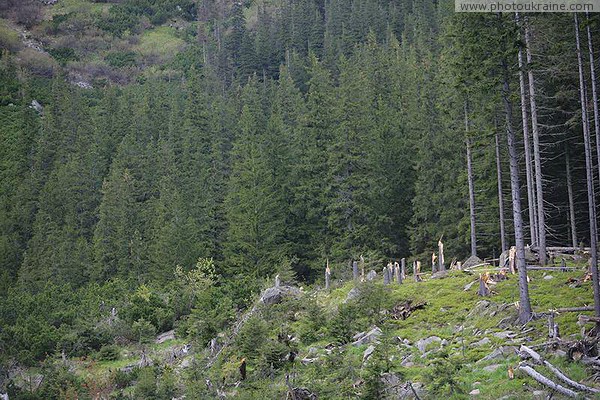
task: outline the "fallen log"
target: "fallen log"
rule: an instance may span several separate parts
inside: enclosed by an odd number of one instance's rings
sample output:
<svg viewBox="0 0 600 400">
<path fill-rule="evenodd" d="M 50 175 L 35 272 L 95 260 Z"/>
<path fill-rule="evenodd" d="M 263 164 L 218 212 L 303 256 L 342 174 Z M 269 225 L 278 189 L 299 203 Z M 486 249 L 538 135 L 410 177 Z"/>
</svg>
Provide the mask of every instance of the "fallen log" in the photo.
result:
<svg viewBox="0 0 600 400">
<path fill-rule="evenodd" d="M 585 306 L 581 307 L 573 307 L 561 308 L 550 310 L 550 311 L 555 313 L 570 312 L 577 312 L 590 311 L 594 311 L 594 307 L 592 306 Z"/>
<path fill-rule="evenodd" d="M 559 247 L 546 247 L 546 251 L 549 252 L 569 253 L 570 252 L 583 251 L 587 252 L 591 251 L 591 247 L 563 247 L 557 246 Z M 539 252 L 539 248 L 536 246 L 531 246 L 530 249 L 531 250 L 535 252 Z"/>
<path fill-rule="evenodd" d="M 568 385 L 578 390 L 587 392 L 592 393 L 600 393 L 600 390 L 598 389 L 587 386 L 573 380 L 568 377 L 557 368 L 545 359 L 538 353 L 529 347 L 521 344 L 520 352 L 526 354 L 538 364 L 543 365 L 551 371 L 559 379 L 564 382 Z"/>
<path fill-rule="evenodd" d="M 579 395 L 574 391 L 554 382 L 548 378 L 538 372 L 528 364 L 521 362 L 519 365 L 519 369 L 525 373 L 538 382 L 568 397 L 575 398 Z"/>
<path fill-rule="evenodd" d="M 527 269 L 530 270 L 539 270 L 556 271 L 560 272 L 569 271 L 574 271 L 579 270 L 582 268 L 572 267 L 551 267 L 549 266 L 545 267 L 534 265 L 527 265 Z"/>
<path fill-rule="evenodd" d="M 600 323 L 600 317 L 593 316 L 579 315 L 578 317 L 578 321 L 581 323 Z"/>
</svg>

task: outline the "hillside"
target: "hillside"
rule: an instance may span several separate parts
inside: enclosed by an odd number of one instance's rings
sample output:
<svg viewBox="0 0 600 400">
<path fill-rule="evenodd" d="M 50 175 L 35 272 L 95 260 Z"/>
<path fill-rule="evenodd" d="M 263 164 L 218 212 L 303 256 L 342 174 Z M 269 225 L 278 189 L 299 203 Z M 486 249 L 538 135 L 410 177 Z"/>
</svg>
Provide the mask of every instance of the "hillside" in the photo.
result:
<svg viewBox="0 0 600 400">
<path fill-rule="evenodd" d="M 553 320 L 559 325 L 560 338 L 548 339 L 547 313 L 558 308 L 585 306 L 591 302 L 590 283 L 572 284 L 583 275 L 579 267 L 574 272 L 542 271 L 530 273 L 531 301 L 539 317 L 525 325 L 518 324 L 515 303 L 518 298 L 514 274 L 492 286 L 493 296 L 478 296 L 478 274 L 456 271 L 435 275 L 423 274 L 423 282 L 416 282 L 411 274 L 400 284 L 383 285 L 381 276 L 361 284 L 338 279 L 349 275 L 341 265 L 333 269 L 334 283 L 330 291 L 318 286 L 289 291 L 282 285 L 283 297 L 276 296 L 273 287 L 242 317 L 207 346 L 205 342 L 186 339 L 178 331 L 139 340 L 139 344 L 106 346 L 88 357 L 55 359 L 49 362 L 61 374 L 70 373 L 74 378 L 62 388 L 64 398 L 72 398 L 78 385 L 86 387 L 91 398 L 238 398 L 242 399 L 289 398 L 290 388 L 298 388 L 298 399 L 303 399 L 301 392 L 325 399 L 363 398 L 369 399 L 414 398 L 410 384 L 421 399 L 450 398 L 512 399 L 545 398 L 553 392 L 519 370 L 521 358 L 517 351 L 523 345 L 534 348 L 562 372 L 575 381 L 594 387 L 595 367 L 586 366 L 577 354 L 583 338 L 577 317 L 583 313 L 559 312 Z M 41 369 L 11 370 L 9 374 L 25 394 L 38 374 L 46 374 L 50 366 Z M 549 370 L 530 361 L 540 373 L 561 384 Z M 113 318 L 107 309 L 104 314 L 114 327 L 120 324 L 120 309 Z M 242 381 L 239 368 L 242 359 L 246 360 L 246 379 Z M 36 392 L 48 393 L 50 383 L 44 381 Z M 514 370 L 514 378 L 509 378 L 509 369 Z"/>
<path fill-rule="evenodd" d="M 535 370 L 554 380 L 559 379 L 541 359 L 527 359 L 528 369 L 511 346 L 530 345 L 574 380 L 594 386 L 597 345 L 593 324 L 600 316 L 597 228 L 600 151 L 600 119 L 596 70 L 600 40 L 599 14 L 561 13 L 531 14 L 455 13 L 453 1 L 385 0 L 6 0 L 0 1 L 0 393 L 21 399 L 284 398 L 290 391 L 309 398 L 393 398 L 409 392 L 420 397 L 530 398 L 535 390 L 550 390 L 525 375 Z M 381 276 L 390 261 L 418 267 L 425 281 L 385 285 Z M 478 264 L 500 264 L 512 273 L 479 277 Z M 277 294 L 276 277 L 292 296 L 261 305 L 261 296 Z M 552 315 L 561 336 L 546 346 Z M 363 265 L 376 282 L 353 282 Z M 584 306 L 583 310 L 554 314 L 549 310 Z M 569 382 L 579 394 L 587 389 Z"/>
</svg>

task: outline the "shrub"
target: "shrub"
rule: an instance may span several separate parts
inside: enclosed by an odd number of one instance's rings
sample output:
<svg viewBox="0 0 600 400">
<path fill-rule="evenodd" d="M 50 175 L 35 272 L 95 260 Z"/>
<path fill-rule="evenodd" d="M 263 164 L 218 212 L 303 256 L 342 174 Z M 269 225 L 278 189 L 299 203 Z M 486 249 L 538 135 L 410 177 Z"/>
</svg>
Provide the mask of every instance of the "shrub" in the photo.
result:
<svg viewBox="0 0 600 400">
<path fill-rule="evenodd" d="M 52 58 L 46 54 L 42 53 L 30 48 L 27 48 L 18 53 L 21 65 L 35 75 L 42 77 L 51 78 L 54 74 L 58 67 L 57 63 Z"/>
<path fill-rule="evenodd" d="M 60 64 L 64 66 L 67 62 L 72 61 L 76 61 L 80 59 L 76 54 L 74 48 L 64 47 L 53 48 L 48 50 L 48 53 Z"/>
<path fill-rule="evenodd" d="M 136 65 L 136 56 L 134 52 L 126 51 L 119 52 L 112 52 L 108 54 L 105 58 L 106 62 L 111 66 L 116 68 L 131 67 Z"/>
<path fill-rule="evenodd" d="M 1 24 L 0 25 L 0 48 L 8 50 L 12 52 L 18 51 L 22 46 L 18 33 L 11 29 Z"/>
<path fill-rule="evenodd" d="M 113 345 L 104 345 L 98 352 L 95 358 L 99 361 L 114 361 L 119 359 L 120 357 L 120 350 L 117 346 Z"/>
<path fill-rule="evenodd" d="M 134 334 L 140 344 L 149 343 L 153 340 L 156 334 L 156 330 L 154 326 L 150 322 L 145 320 L 142 318 L 133 323 L 132 328 Z"/>
</svg>

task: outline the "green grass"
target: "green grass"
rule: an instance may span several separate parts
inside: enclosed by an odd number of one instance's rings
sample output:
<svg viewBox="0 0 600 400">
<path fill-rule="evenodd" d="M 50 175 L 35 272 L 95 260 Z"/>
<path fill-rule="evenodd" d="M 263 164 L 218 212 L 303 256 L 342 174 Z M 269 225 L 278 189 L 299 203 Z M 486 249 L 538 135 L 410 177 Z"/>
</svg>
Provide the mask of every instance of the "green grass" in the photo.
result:
<svg viewBox="0 0 600 400">
<path fill-rule="evenodd" d="M 21 40 L 18 33 L 10 27 L 9 22 L 3 19 L 0 19 L 0 48 L 4 49 L 8 49 L 12 51 L 15 51 L 22 47 Z"/>
<path fill-rule="evenodd" d="M 181 50 L 185 43 L 185 41 L 175 36 L 176 29 L 165 26 L 163 26 L 145 32 L 140 38 L 140 43 L 133 50 L 143 56 L 157 55 L 163 57 L 171 57 L 177 54 Z"/>
<path fill-rule="evenodd" d="M 45 15 L 45 19 L 51 19 L 55 15 L 66 14 L 71 13 L 84 14 L 99 13 L 109 9 L 113 5 L 110 3 L 94 3 L 88 0 L 61 0 L 51 7 L 45 7 L 46 12 Z"/>
</svg>

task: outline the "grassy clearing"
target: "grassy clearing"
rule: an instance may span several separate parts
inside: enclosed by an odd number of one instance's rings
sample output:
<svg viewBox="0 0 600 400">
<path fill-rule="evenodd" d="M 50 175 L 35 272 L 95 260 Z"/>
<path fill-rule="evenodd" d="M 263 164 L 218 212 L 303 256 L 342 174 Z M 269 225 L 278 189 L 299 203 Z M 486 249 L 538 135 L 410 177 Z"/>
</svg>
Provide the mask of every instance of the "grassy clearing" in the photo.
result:
<svg viewBox="0 0 600 400">
<path fill-rule="evenodd" d="M 140 43 L 133 50 L 143 56 L 158 56 L 166 58 L 172 57 L 180 51 L 184 45 L 185 41 L 175 36 L 176 29 L 165 26 L 162 26 L 145 32 L 140 38 Z"/>
<path fill-rule="evenodd" d="M 424 282 L 416 283 L 410 276 L 402 285 L 392 284 L 384 287 L 381 283 L 359 284 L 360 290 L 372 293 L 369 297 L 360 297 L 352 310 L 356 313 L 346 324 L 352 335 L 377 324 L 384 332 L 370 361 L 363 361 L 365 351 L 369 345 L 355 346 L 347 344 L 338 348 L 334 321 L 353 301 L 346 302 L 347 295 L 355 286 L 354 282 L 339 283 L 330 291 L 319 290 L 307 293 L 302 299 L 283 303 L 265 310 L 262 317 L 269 328 L 267 335 L 273 341 L 282 329 L 298 335 L 301 339 L 297 344 L 300 358 L 318 358 L 316 362 L 294 365 L 296 384 L 309 387 L 323 397 L 333 399 L 354 398 L 360 394 L 373 376 L 371 370 L 374 358 L 383 369 L 397 374 L 401 379 L 425 383 L 431 398 L 447 397 L 451 399 L 469 398 L 470 391 L 478 389 L 480 399 L 495 399 L 505 396 L 511 399 L 532 398 L 532 388 L 543 389 L 528 377 L 518 372 L 518 358 L 509 351 L 506 356 L 493 360 L 481 362 L 482 358 L 501 346 L 519 346 L 519 341 L 514 342 L 501 337 L 501 332 L 508 330 L 518 331 L 520 327 L 512 325 L 502 328 L 498 326 L 501 321 L 514 320 L 517 314 L 515 304 L 518 300 L 518 276 L 509 276 L 508 280 L 500 282 L 493 288 L 494 295 L 486 298 L 477 296 L 477 283 L 465 292 L 464 286 L 479 279 L 477 275 L 453 271 L 444 279 L 432 279 L 426 274 Z M 584 271 L 560 272 L 530 271 L 530 297 L 535 312 L 543 312 L 553 308 L 588 305 L 593 301 L 591 284 L 587 282 L 577 288 L 569 287 L 568 278 L 580 278 Z M 266 382 L 255 359 L 250 361 L 249 369 L 252 373 L 243 392 L 250 397 L 274 393 L 265 389 Z M 405 320 L 392 320 L 389 313 L 392 307 L 409 300 L 427 303 L 425 309 L 415 311 Z M 566 313 L 556 318 L 563 337 L 578 338 L 580 328 L 576 325 L 577 313 Z M 535 329 L 523 337 L 520 342 L 532 344 L 546 341 L 546 320 L 536 320 L 527 325 Z M 573 379 L 581 380 L 590 374 L 581 365 L 568 362 L 563 358 L 551 360 Z M 245 355 L 234 343 L 234 348 L 227 352 L 225 364 L 226 376 L 235 380 L 237 360 Z M 444 345 L 437 341 L 427 346 L 423 355 L 415 346 L 416 341 L 435 335 L 444 341 Z M 305 308 L 310 301 L 320 309 L 318 317 Z M 381 310 L 375 314 L 359 315 L 370 307 Z M 301 334 L 311 329 L 314 334 L 312 339 Z M 515 372 L 515 379 L 509 379 L 508 371 L 511 367 Z M 407 339 L 412 347 L 401 344 L 398 338 Z M 271 381 L 280 383 L 284 374 Z M 366 307 L 361 302 L 373 303 Z"/>
<path fill-rule="evenodd" d="M 49 7 L 45 7 L 45 19 L 51 19 L 53 16 L 58 15 L 72 13 L 83 14 L 100 13 L 106 11 L 111 7 L 112 3 L 94 3 L 87 0 L 60 0 L 54 5 Z"/>
</svg>

